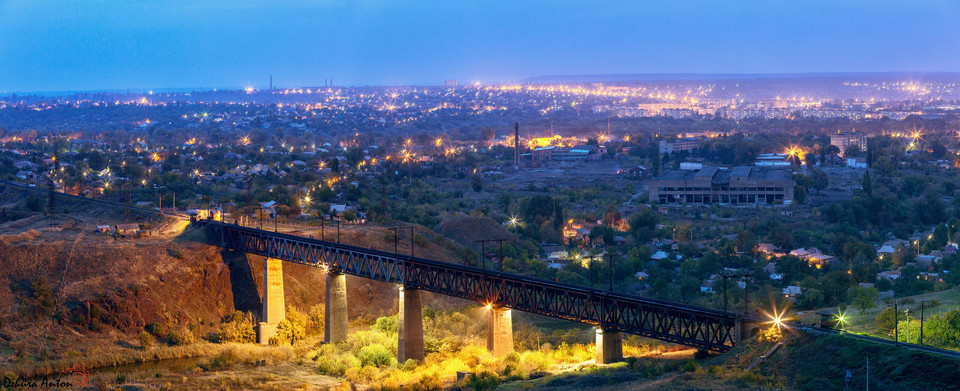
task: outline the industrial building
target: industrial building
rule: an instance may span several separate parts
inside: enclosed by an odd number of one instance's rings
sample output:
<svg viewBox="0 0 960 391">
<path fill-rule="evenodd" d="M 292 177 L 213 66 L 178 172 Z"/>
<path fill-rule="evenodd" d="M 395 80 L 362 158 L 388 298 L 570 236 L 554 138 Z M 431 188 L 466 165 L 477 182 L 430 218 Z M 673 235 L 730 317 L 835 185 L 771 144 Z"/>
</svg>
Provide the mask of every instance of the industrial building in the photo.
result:
<svg viewBox="0 0 960 391">
<path fill-rule="evenodd" d="M 771 167 L 736 166 L 731 169 L 711 166 L 695 170 L 678 170 L 669 172 L 650 182 L 650 200 L 662 204 L 710 204 L 714 203 L 725 204 L 789 204 L 793 202 L 794 186 L 791 171 L 783 169 Z"/>
<path fill-rule="evenodd" d="M 845 133 L 830 134 L 830 143 L 838 148 L 841 153 L 845 153 L 848 148 L 854 147 L 862 151 L 867 151 L 866 135 L 861 132 L 843 132 Z"/>
</svg>

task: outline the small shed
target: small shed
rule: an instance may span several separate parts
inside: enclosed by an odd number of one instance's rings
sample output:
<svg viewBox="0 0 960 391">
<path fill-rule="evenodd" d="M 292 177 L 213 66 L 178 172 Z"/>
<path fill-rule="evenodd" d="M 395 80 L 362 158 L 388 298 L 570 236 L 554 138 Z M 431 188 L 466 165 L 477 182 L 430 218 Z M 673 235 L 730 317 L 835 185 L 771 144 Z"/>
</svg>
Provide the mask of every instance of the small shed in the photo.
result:
<svg viewBox="0 0 960 391">
<path fill-rule="evenodd" d="M 118 224 L 114 226 L 115 234 L 127 235 L 136 234 L 139 229 L 139 224 L 135 223 L 128 223 L 124 224 Z"/>
</svg>

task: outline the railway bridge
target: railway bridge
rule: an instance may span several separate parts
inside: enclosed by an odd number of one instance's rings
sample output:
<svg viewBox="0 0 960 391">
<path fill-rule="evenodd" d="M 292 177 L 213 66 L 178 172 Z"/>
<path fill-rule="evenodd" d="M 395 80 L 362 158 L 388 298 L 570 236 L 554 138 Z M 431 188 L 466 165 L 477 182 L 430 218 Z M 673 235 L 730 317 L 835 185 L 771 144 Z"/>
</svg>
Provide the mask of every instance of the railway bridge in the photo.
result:
<svg viewBox="0 0 960 391">
<path fill-rule="evenodd" d="M 396 284 L 399 288 L 399 318 L 398 359 L 424 359 L 421 290 L 476 301 L 489 309 L 487 346 L 495 355 L 505 355 L 513 350 L 512 309 L 596 326 L 596 362 L 607 363 L 622 360 L 622 332 L 717 352 L 725 352 L 762 325 L 762 320 L 735 313 L 579 286 L 445 262 L 219 222 L 205 221 L 206 226 L 225 249 L 264 256 L 263 313 L 258 332 L 259 343 L 266 343 L 276 332 L 277 325 L 284 317 L 282 262 L 292 262 L 319 268 L 326 274 L 325 341 L 330 342 L 345 341 L 348 332 L 346 274 Z"/>
</svg>

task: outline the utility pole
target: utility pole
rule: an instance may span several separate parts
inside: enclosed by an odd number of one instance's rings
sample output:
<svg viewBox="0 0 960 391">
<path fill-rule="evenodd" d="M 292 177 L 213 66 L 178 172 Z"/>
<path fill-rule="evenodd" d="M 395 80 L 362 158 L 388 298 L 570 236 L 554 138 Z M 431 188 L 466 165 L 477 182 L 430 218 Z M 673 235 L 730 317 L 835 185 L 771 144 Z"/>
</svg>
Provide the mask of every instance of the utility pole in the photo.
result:
<svg viewBox="0 0 960 391">
<path fill-rule="evenodd" d="M 899 347 L 898 325 L 899 322 L 898 317 L 899 312 L 898 308 L 898 304 L 896 300 L 894 301 L 895 305 L 895 346 Z"/>
<path fill-rule="evenodd" d="M 590 287 L 591 291 L 594 289 L 595 271 L 595 267 L 594 262 L 596 257 L 591 255 L 589 264 L 590 274 L 590 283 L 591 283 Z"/>
<path fill-rule="evenodd" d="M 919 344 L 922 345 L 923 343 L 923 333 L 924 313 L 924 302 L 925 301 L 921 300 L 921 318 L 920 327 Z"/>
<path fill-rule="evenodd" d="M 414 254 L 414 232 L 415 226 L 397 226 L 395 227 L 391 227 L 387 228 L 394 231 L 395 253 L 399 254 L 398 246 L 399 238 L 399 230 L 406 229 L 411 229 L 410 251 L 410 255 L 413 256 Z"/>
<path fill-rule="evenodd" d="M 482 240 L 475 241 L 481 243 L 483 255 L 484 255 L 484 270 L 485 268 L 485 243 L 490 242 L 499 242 L 499 252 L 498 256 L 500 260 L 500 271 L 502 271 L 503 253 L 503 242 L 507 239 L 482 239 Z"/>
<path fill-rule="evenodd" d="M 613 290 L 612 286 L 613 282 L 613 254 L 606 254 L 607 259 L 608 263 L 608 273 L 609 283 L 608 290 L 612 291 Z"/>
</svg>

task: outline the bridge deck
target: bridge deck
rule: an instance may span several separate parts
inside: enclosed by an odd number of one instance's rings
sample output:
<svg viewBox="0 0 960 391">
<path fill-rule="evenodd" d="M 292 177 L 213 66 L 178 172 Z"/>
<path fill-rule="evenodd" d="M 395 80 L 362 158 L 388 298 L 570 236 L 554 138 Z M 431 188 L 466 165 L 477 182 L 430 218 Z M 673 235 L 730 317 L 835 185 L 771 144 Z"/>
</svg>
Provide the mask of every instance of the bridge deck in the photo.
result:
<svg viewBox="0 0 960 391">
<path fill-rule="evenodd" d="M 736 324 L 745 318 L 734 313 L 597 289 L 592 289 L 508 273 L 489 271 L 478 268 L 281 233 L 270 232 L 226 223 L 212 223 L 212 227 L 219 231 L 225 248 L 322 268 L 331 272 L 348 274 L 508 308 L 588 324 L 607 330 L 613 330 L 718 352 L 726 351 L 736 343 Z"/>
</svg>

